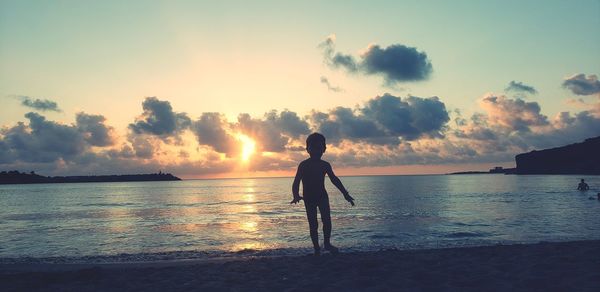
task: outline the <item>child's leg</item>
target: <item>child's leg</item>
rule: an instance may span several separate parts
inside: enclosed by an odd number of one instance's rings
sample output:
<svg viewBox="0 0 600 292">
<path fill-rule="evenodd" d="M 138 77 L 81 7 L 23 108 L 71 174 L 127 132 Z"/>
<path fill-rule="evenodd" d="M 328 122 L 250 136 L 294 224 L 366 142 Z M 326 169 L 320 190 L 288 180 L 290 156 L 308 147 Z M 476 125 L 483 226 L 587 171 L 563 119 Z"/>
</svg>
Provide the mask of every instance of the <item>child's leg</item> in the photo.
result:
<svg viewBox="0 0 600 292">
<path fill-rule="evenodd" d="M 316 251 L 320 249 L 319 244 L 318 235 L 318 231 L 317 208 L 317 204 L 313 203 L 307 203 L 305 200 L 305 207 L 308 221 L 309 225 L 310 236 L 315 250 Z"/>
<path fill-rule="evenodd" d="M 330 211 L 330 207 L 328 197 L 324 197 L 321 201 L 318 207 L 321 214 L 321 220 L 323 224 L 324 242 L 325 249 L 326 248 L 330 246 L 331 246 L 330 240 L 332 228 L 331 218 Z"/>
</svg>

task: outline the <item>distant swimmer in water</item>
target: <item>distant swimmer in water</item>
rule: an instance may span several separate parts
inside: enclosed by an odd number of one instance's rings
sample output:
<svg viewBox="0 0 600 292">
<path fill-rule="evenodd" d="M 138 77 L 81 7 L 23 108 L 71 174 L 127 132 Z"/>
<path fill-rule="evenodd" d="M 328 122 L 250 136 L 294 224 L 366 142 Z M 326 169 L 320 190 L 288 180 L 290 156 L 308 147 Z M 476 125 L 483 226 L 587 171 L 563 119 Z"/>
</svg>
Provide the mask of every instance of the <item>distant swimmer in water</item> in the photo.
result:
<svg viewBox="0 0 600 292">
<path fill-rule="evenodd" d="M 577 190 L 581 191 L 585 191 L 589 190 L 589 188 L 588 184 L 584 182 L 584 179 L 581 179 L 581 181 L 578 186 Z"/>
</svg>

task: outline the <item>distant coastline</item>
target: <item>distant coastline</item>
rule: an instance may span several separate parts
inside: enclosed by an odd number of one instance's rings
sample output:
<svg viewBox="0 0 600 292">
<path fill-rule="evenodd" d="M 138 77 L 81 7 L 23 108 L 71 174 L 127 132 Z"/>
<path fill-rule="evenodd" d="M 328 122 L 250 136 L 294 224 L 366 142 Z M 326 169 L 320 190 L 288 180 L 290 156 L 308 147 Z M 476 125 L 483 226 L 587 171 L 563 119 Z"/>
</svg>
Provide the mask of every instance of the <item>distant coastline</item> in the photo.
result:
<svg viewBox="0 0 600 292">
<path fill-rule="evenodd" d="M 488 171 L 464 171 L 458 172 L 448 173 L 448 175 L 459 175 L 478 174 L 513 174 L 516 172 L 516 168 L 505 168 L 498 166 L 493 168 Z"/>
<path fill-rule="evenodd" d="M 4 171 L 0 172 L 0 184 L 28 184 L 51 183 L 76 183 L 99 182 L 130 182 L 153 181 L 180 181 L 181 179 L 169 173 L 139 174 L 113 175 L 83 176 L 45 176 L 39 175 L 34 172 L 27 173 L 14 170 L 12 171 Z"/>
</svg>

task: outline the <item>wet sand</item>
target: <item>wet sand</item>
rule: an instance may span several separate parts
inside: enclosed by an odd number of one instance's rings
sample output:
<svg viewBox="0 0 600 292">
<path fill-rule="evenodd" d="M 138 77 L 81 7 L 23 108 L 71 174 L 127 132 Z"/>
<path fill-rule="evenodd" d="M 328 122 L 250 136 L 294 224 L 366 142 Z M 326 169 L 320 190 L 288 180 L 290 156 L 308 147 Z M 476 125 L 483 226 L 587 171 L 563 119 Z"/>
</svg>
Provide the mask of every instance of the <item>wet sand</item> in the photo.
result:
<svg viewBox="0 0 600 292">
<path fill-rule="evenodd" d="M 425 250 L 386 251 L 354 253 L 326 254 L 319 257 L 307 256 L 284 257 L 240 258 L 139 263 L 95 264 L 0 264 L 0 291 L 171 291 L 175 290 L 232 291 L 437 291 L 600 291 L 600 241 L 579 241 L 577 242 L 548 243 Z"/>
</svg>

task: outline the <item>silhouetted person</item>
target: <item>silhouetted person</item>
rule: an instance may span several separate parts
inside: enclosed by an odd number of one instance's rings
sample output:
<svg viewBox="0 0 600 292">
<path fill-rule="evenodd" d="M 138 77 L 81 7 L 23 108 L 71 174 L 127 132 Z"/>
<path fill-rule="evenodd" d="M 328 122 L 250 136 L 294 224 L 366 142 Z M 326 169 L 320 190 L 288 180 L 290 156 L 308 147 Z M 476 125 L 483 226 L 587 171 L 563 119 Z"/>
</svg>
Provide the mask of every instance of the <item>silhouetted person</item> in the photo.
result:
<svg viewBox="0 0 600 292">
<path fill-rule="evenodd" d="M 581 179 L 581 181 L 578 186 L 577 190 L 584 191 L 585 191 L 589 190 L 589 188 L 588 184 L 584 182 L 584 179 Z"/>
<path fill-rule="evenodd" d="M 329 200 L 324 183 L 325 175 L 327 174 L 332 183 L 339 189 L 349 203 L 354 206 L 354 199 L 350 196 L 340 180 L 334 173 L 330 164 L 320 158 L 326 150 L 326 141 L 324 135 L 317 133 L 311 133 L 306 140 L 306 149 L 310 157 L 300 163 L 292 186 L 293 199 L 290 204 L 295 204 L 304 199 L 304 202 L 310 231 L 310 235 L 316 256 L 320 254 L 320 249 L 318 237 L 318 231 L 317 208 L 319 209 L 323 225 L 324 243 L 324 249 L 334 253 L 339 250 L 330 243 L 332 226 L 331 221 Z M 300 181 L 302 181 L 303 189 L 303 196 L 299 196 L 299 189 Z"/>
</svg>

